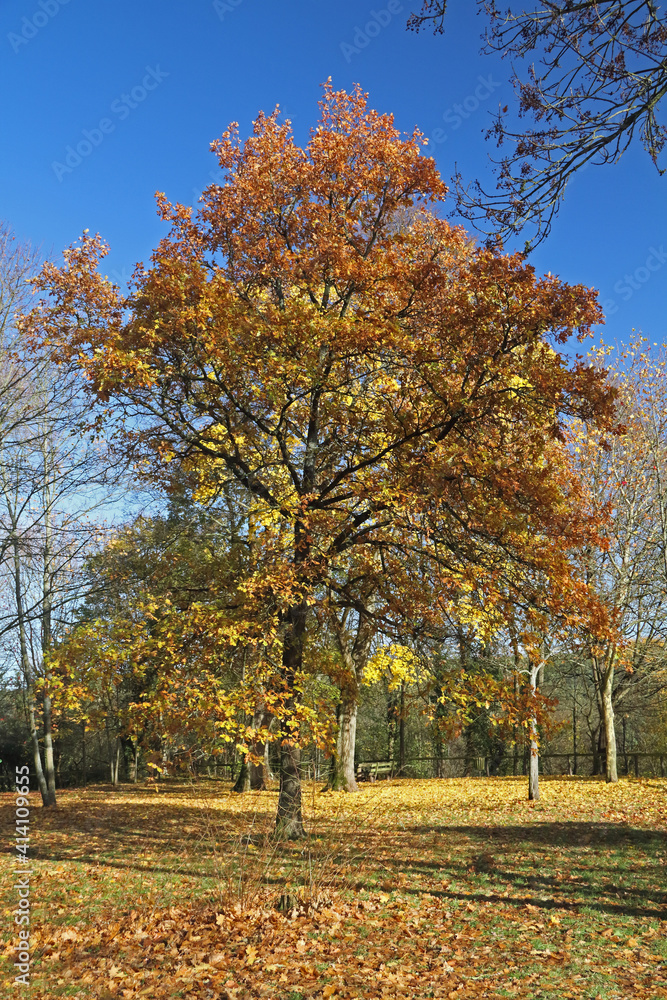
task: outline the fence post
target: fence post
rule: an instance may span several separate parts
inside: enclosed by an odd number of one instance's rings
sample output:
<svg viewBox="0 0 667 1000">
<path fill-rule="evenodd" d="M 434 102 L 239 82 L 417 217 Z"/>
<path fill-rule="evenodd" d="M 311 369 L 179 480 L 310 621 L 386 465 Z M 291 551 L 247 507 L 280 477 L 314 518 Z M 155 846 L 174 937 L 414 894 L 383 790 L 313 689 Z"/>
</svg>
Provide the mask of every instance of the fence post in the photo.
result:
<svg viewBox="0 0 667 1000">
<path fill-rule="evenodd" d="M 638 778 L 639 776 L 639 757 L 638 753 L 635 753 L 634 757 L 635 773 L 635 777 Z"/>
</svg>

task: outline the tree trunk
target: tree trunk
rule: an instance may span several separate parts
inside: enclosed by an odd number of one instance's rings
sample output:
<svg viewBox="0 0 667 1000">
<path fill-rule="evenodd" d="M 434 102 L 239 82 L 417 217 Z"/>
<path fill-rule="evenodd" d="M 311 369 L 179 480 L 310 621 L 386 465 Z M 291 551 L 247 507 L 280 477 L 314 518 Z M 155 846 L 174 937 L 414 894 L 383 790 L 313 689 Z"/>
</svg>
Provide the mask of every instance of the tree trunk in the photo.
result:
<svg viewBox="0 0 667 1000">
<path fill-rule="evenodd" d="M 43 699 L 44 767 L 50 805 L 56 805 L 56 790 L 52 728 L 52 704 L 49 692 L 49 686 L 52 676 L 46 665 L 52 646 L 52 561 L 51 486 L 49 475 L 53 473 L 45 451 L 45 462 L 44 519 L 44 546 L 42 580 L 42 662 L 44 666 L 46 686 Z"/>
<path fill-rule="evenodd" d="M 341 705 L 336 752 L 333 762 L 332 774 L 329 785 L 331 790 L 353 792 L 358 790 L 355 773 L 356 728 L 358 707 L 356 698 L 346 698 Z"/>
<path fill-rule="evenodd" d="M 49 805 L 56 805 L 56 787 L 53 744 L 52 733 L 52 705 L 50 696 L 46 693 L 44 697 L 42 706 L 43 712 L 44 750 L 44 767 L 49 803 Z M 50 673 L 47 676 L 47 685 L 50 678 Z"/>
<path fill-rule="evenodd" d="M 405 684 L 402 680 L 400 689 L 399 728 L 399 763 L 398 774 L 401 778 L 404 774 L 406 759 L 405 724 Z"/>
<path fill-rule="evenodd" d="M 37 728 L 36 713 L 34 697 L 32 691 L 28 690 L 27 696 L 28 700 L 28 708 L 30 732 L 37 784 L 42 798 L 42 802 L 43 806 L 48 806 L 52 804 L 49 800 L 49 794 L 47 784 L 42 765 L 41 753 Z"/>
<path fill-rule="evenodd" d="M 23 600 L 23 591 L 21 571 L 21 556 L 16 525 L 13 524 L 14 583 L 21 663 L 22 670 L 26 684 L 30 732 L 36 778 L 42 801 L 43 806 L 47 807 L 56 804 L 55 789 L 52 796 L 43 768 L 37 723 L 37 717 L 35 701 L 33 673 L 29 654 Z"/>
<path fill-rule="evenodd" d="M 534 719 L 531 719 L 530 759 L 529 764 L 529 800 L 540 800 L 539 777 L 539 760 L 538 743 L 534 735 L 536 728 L 534 730 Z"/>
<path fill-rule="evenodd" d="M 263 763 L 251 767 L 251 787 L 256 790 L 264 790 L 269 787 L 269 782 L 273 780 L 274 776 L 271 765 L 270 752 L 271 743 L 268 739 L 264 744 L 263 751 Z M 274 721 L 272 717 L 268 723 L 267 729 L 271 732 Z M 269 713 L 265 717 L 265 724 Z"/>
<path fill-rule="evenodd" d="M 111 780 L 113 785 L 116 787 L 119 783 L 120 755 L 121 751 L 121 740 L 119 736 L 116 736 L 113 747 L 113 752 L 111 758 Z"/>
<path fill-rule="evenodd" d="M 599 773 L 604 773 L 607 782 L 618 782 L 617 759 L 617 751 L 613 702 L 614 673 L 617 651 L 615 645 L 610 645 L 601 659 L 591 654 L 596 691 L 596 697 L 600 721 L 600 734 L 604 741 L 604 759 Z"/>
<path fill-rule="evenodd" d="M 299 839 L 305 836 L 302 818 L 300 762 L 301 757 L 300 748 L 289 740 L 283 739 L 280 746 L 280 784 L 276 824 L 276 833 L 288 839 Z"/>
<path fill-rule="evenodd" d="M 276 834 L 287 839 L 299 839 L 305 836 L 302 817 L 302 796 L 300 766 L 301 752 L 292 734 L 282 736 L 280 747 L 280 783 L 276 822 Z M 303 644 L 306 627 L 307 604 L 305 600 L 289 609 L 287 616 L 287 628 L 283 644 L 283 682 L 285 686 L 286 694 L 283 706 L 286 722 L 290 722 L 297 705 L 297 694 L 295 690 L 296 677 L 302 666 Z"/>
<path fill-rule="evenodd" d="M 120 754 L 120 737 L 116 736 L 112 741 L 108 718 L 105 721 L 108 761 L 110 772 L 110 780 L 112 785 L 115 786 L 118 784 L 119 760 Z"/>
<path fill-rule="evenodd" d="M 247 756 L 246 754 L 243 758 L 238 776 L 234 785 L 232 791 L 240 794 L 249 792 L 251 788 L 250 771 Z"/>
<path fill-rule="evenodd" d="M 605 681 L 602 696 L 606 753 L 605 777 L 608 783 L 614 783 L 618 781 L 617 762 L 617 753 L 614 712 L 612 700 L 614 673 L 614 664 L 610 657 L 610 661 L 605 672 Z"/>
<path fill-rule="evenodd" d="M 262 762 L 256 763 L 250 763 L 250 786 L 252 790 L 266 790 L 272 777 L 269 762 L 269 744 L 267 740 L 264 745 Z"/>
<path fill-rule="evenodd" d="M 87 782 L 87 768 L 86 745 L 86 741 L 85 722 L 81 722 L 82 730 L 82 783 L 85 788 Z"/>
<path fill-rule="evenodd" d="M 353 792 L 358 790 L 355 773 L 356 733 L 359 693 L 359 687 L 368 662 L 373 634 L 372 623 L 367 613 L 359 611 L 355 633 L 350 633 L 347 628 L 348 614 L 347 610 L 341 619 L 336 619 L 335 624 L 338 646 L 342 657 L 344 670 L 340 678 L 341 701 L 337 709 L 338 732 L 335 757 L 333 762 L 329 785 L 332 789 Z"/>
<path fill-rule="evenodd" d="M 607 750 L 606 745 L 606 736 L 604 724 L 604 706 L 601 699 L 601 706 L 602 710 L 600 714 L 600 721 L 598 727 L 598 769 L 596 773 L 602 775 L 606 773 L 606 754 Z"/>
<path fill-rule="evenodd" d="M 539 800 L 540 796 L 539 783 L 539 749 L 537 723 L 535 714 L 531 712 L 529 723 L 530 757 L 529 764 L 529 792 L 528 796 L 529 800 L 534 801 Z M 539 670 L 539 665 L 531 665 L 530 670 L 531 693 L 534 698 L 537 688 L 537 681 Z"/>
<path fill-rule="evenodd" d="M 268 777 L 268 743 L 264 743 L 262 755 L 263 759 L 259 762 L 255 762 L 250 758 L 259 756 L 260 744 L 253 738 L 249 753 L 245 756 L 236 782 L 232 790 L 237 793 L 244 793 L 253 790 L 262 790 L 267 787 Z M 251 727 L 253 731 L 259 730 L 265 722 L 267 714 L 264 694 L 258 694 L 254 709 Z"/>
</svg>

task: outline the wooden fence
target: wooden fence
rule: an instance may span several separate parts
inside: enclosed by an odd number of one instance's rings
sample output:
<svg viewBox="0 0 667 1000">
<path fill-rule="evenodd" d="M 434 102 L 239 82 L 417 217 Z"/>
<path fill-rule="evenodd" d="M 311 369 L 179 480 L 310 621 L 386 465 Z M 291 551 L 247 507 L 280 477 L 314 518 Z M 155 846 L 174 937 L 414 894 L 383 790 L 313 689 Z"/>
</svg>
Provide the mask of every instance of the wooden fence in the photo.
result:
<svg viewBox="0 0 667 1000">
<path fill-rule="evenodd" d="M 526 774 L 529 758 L 528 753 L 523 753 L 516 758 L 510 755 L 505 756 L 499 764 L 490 756 L 475 756 L 415 757 L 407 759 L 402 767 L 396 761 L 376 760 L 360 760 L 357 765 L 357 773 L 380 768 L 387 773 L 387 765 L 391 763 L 390 776 L 434 777 L 479 776 Z M 596 761 L 604 768 L 604 755 L 578 753 L 548 753 L 539 756 L 539 770 L 542 775 L 568 775 L 593 776 Z M 665 765 L 667 753 L 634 751 L 617 754 L 618 772 L 622 775 L 665 777 Z M 429 769 L 432 774 L 424 774 Z M 422 766 L 430 764 L 430 768 Z"/>
</svg>

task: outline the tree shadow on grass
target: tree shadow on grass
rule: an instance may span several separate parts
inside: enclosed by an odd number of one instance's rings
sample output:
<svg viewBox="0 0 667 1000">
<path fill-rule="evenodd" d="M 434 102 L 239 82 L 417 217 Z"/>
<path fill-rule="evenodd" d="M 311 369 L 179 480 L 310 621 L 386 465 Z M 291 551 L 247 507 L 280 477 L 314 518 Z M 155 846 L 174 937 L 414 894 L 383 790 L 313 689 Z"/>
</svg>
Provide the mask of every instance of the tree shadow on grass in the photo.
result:
<svg viewBox="0 0 667 1000">
<path fill-rule="evenodd" d="M 456 900 L 467 903 L 482 902 L 518 907 L 532 906 L 537 909 L 550 910 L 566 910 L 576 914 L 583 908 L 611 916 L 627 916 L 660 920 L 667 920 L 667 908 L 651 908 L 647 906 L 637 906 L 626 904 L 616 904 L 591 900 L 580 900 L 536 897 L 532 896 L 508 896 L 498 893 L 471 892 L 465 893 L 446 890 L 420 889 L 407 888 L 400 891 L 410 894 L 430 895 L 438 898 Z"/>
<path fill-rule="evenodd" d="M 469 847 L 480 846 L 485 852 L 464 862 L 451 859 L 441 861 L 413 860 L 410 864 L 385 860 L 385 866 L 453 876 L 459 881 L 483 873 L 489 880 L 500 884 L 514 895 L 508 896 L 491 887 L 464 892 L 447 889 L 427 890 L 432 894 L 454 899 L 503 902 L 511 905 L 578 910 L 583 907 L 603 913 L 667 919 L 667 897 L 655 880 L 645 886 L 653 874 L 659 878 L 664 869 L 661 857 L 649 864 L 645 863 L 649 852 L 663 852 L 667 847 L 667 832 L 600 823 L 573 822 L 568 823 L 540 823 L 517 826 L 418 826 L 409 828 L 410 833 L 417 836 L 438 835 L 450 840 L 467 841 Z M 618 885 L 618 868 L 613 862 L 622 848 L 628 849 L 628 865 L 622 873 L 626 880 L 631 872 L 639 884 Z M 542 850 L 545 846 L 564 853 L 551 857 Z M 534 869 L 526 869 L 527 853 L 529 861 L 531 848 Z M 636 873 L 632 866 L 641 859 L 643 864 Z M 613 852 L 614 858 L 605 863 L 605 854 Z"/>
<path fill-rule="evenodd" d="M 659 880 L 660 860 L 650 855 L 667 847 L 667 833 L 610 823 L 550 822 L 510 826 L 418 825 L 391 832 L 392 856 L 387 857 L 382 826 L 353 831 L 354 856 L 341 852 L 347 836 L 345 829 L 330 821 L 321 823 L 323 842 L 317 849 L 310 838 L 299 844 L 273 844 L 271 865 L 288 859 L 295 869 L 309 862 L 324 864 L 339 887 L 347 887 L 357 874 L 357 889 L 377 890 L 377 877 L 400 872 L 408 876 L 407 886 L 399 886 L 402 893 L 469 902 L 495 902 L 511 906 L 578 911 L 583 908 L 606 914 L 667 919 L 667 911 Z M 246 849 L 268 847 L 273 824 L 273 804 L 261 798 L 247 800 L 257 808 L 244 813 L 220 807 L 220 795 L 211 796 L 210 823 L 207 818 L 206 793 L 191 803 L 164 798 L 165 813 L 147 817 L 147 805 L 136 800 L 146 789 L 124 788 L 124 794 L 102 804 L 92 795 L 90 800 L 64 801 L 57 811 L 39 810 L 39 820 L 31 837 L 31 858 L 55 862 L 71 862 L 127 872 L 154 873 L 206 880 L 218 878 L 216 863 L 263 866 L 263 859 L 245 855 Z M 452 844 L 470 856 L 419 857 L 425 849 L 432 851 L 433 837 L 440 838 L 439 852 Z M 432 885 L 434 875 L 470 886 L 468 891 Z M 627 884 L 618 886 L 618 855 L 627 852 L 627 863 L 622 873 Z M 267 867 L 264 884 L 281 883 Z M 142 861 L 136 856 L 142 846 L 152 855 Z M 419 876 L 430 878 L 431 884 L 418 885 Z M 0 846 L 0 854 L 10 853 L 9 843 Z M 356 863 L 362 856 L 365 872 Z M 641 861 L 641 867 L 634 873 L 633 865 Z M 100 850 L 89 842 L 97 838 Z M 489 883 L 480 886 L 480 875 Z M 57 842 L 46 841 L 53 834 Z"/>
<path fill-rule="evenodd" d="M 420 835 L 447 834 L 457 834 L 488 842 L 490 838 L 506 841 L 513 847 L 522 842 L 541 844 L 546 843 L 556 847 L 600 846 L 607 847 L 615 845 L 626 846 L 634 845 L 659 849 L 667 847 L 667 831 L 644 829 L 603 822 L 537 822 L 516 826 L 456 826 L 442 825 L 408 827 L 409 832 Z"/>
</svg>

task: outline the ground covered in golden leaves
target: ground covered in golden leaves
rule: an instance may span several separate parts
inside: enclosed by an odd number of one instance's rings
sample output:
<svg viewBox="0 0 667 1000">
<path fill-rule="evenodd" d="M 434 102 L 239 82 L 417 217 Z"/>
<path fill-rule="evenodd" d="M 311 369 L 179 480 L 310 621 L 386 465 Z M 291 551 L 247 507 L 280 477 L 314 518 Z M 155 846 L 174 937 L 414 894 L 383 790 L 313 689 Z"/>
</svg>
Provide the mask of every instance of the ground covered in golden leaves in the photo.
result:
<svg viewBox="0 0 667 1000">
<path fill-rule="evenodd" d="M 129 1000 L 136 997 L 241 1000 L 253 997 L 299 1000 L 324 997 L 364 1000 L 428 998 L 569 998 L 575 1000 L 656 1000 L 667 997 L 667 905 L 664 894 L 667 847 L 667 780 L 622 780 L 617 786 L 575 778 L 544 780 L 540 803 L 526 802 L 525 779 L 395 780 L 365 786 L 353 796 L 306 788 L 305 804 L 309 836 L 302 844 L 278 844 L 271 838 L 277 791 L 237 796 L 224 783 L 166 784 L 159 793 L 144 786 L 61 791 L 57 810 L 43 810 L 31 794 L 31 986 L 12 986 L 11 993 L 46 1000 L 64 997 Z M 4 973 L 10 986 L 14 975 L 13 918 L 17 895 L 8 863 L 2 882 Z M 5 793 L 1 798 L 4 853 L 10 855 L 14 830 L 14 797 Z"/>
</svg>

